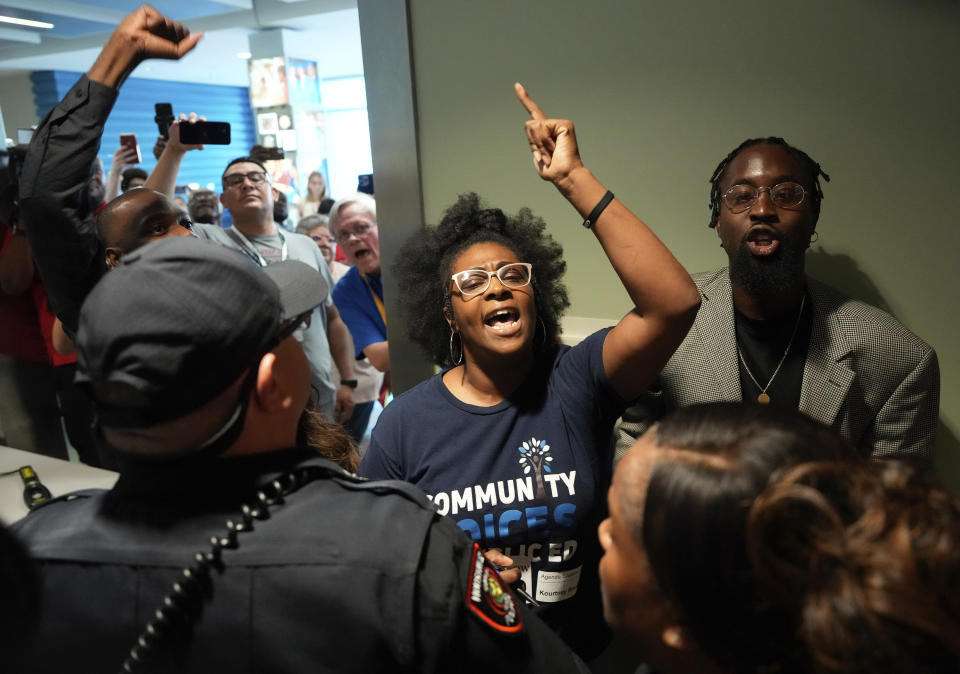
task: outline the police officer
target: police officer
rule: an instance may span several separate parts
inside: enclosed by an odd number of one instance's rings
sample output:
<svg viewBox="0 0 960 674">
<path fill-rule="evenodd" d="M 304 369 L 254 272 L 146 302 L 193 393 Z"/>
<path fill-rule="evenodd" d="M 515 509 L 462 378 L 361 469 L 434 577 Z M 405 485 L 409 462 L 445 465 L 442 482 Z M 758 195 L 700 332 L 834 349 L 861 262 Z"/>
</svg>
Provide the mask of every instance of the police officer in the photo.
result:
<svg viewBox="0 0 960 674">
<path fill-rule="evenodd" d="M 260 269 L 235 250 L 186 237 L 172 237 L 133 251 L 95 287 L 82 308 L 77 340 L 79 381 L 95 402 L 100 437 L 118 452 L 121 473 L 113 490 L 86 490 L 51 501 L 14 526 L 40 564 L 43 590 L 40 642 L 56 646 L 36 650 L 32 670 L 100 672 L 159 667 L 181 672 L 425 671 L 580 671 L 582 665 L 547 627 L 525 609 L 468 537 L 447 519 L 438 516 L 422 492 L 404 483 L 363 481 L 296 444 L 297 421 L 310 392 L 309 370 L 297 337 L 303 320 L 330 292 L 318 272 L 294 260 Z M 346 433 L 332 423 L 327 429 L 329 443 L 350 443 Z"/>
</svg>

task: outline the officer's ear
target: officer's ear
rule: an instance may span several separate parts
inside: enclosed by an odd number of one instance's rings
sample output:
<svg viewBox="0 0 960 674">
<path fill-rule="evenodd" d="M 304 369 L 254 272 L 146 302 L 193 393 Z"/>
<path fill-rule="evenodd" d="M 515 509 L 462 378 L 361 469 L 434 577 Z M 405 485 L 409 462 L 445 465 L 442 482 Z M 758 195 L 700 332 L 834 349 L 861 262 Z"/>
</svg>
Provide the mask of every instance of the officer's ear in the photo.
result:
<svg viewBox="0 0 960 674">
<path fill-rule="evenodd" d="M 261 409 L 267 412 L 281 412 L 290 408 L 294 403 L 294 398 L 288 384 L 282 364 L 276 353 L 269 352 L 262 357 L 258 366 L 255 390 L 256 402 Z"/>
</svg>

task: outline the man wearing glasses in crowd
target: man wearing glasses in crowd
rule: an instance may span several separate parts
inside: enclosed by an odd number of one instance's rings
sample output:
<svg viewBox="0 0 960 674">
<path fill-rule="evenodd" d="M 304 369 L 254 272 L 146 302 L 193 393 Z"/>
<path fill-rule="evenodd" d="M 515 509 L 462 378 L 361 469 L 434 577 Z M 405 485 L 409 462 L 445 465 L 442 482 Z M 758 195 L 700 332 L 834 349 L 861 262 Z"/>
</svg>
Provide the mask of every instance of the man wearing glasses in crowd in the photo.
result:
<svg viewBox="0 0 960 674">
<path fill-rule="evenodd" d="M 221 204 L 231 213 L 233 225 L 226 229 L 213 225 L 195 225 L 195 232 L 198 236 L 238 249 L 262 267 L 290 259 L 304 262 L 322 274 L 330 290 L 334 284 L 328 268 L 318 248 L 309 237 L 284 231 L 275 224 L 273 217 L 274 204 L 269 175 L 264 166 L 251 157 L 240 157 L 229 162 L 222 177 Z M 330 298 L 314 311 L 309 325 L 302 333 L 302 344 L 310 365 L 312 385 L 318 397 L 318 409 L 326 419 L 344 421 L 351 416 L 353 405 L 351 384 L 355 384 L 352 353 L 353 343 L 348 330 Z M 343 377 L 340 386 L 334 391 L 330 375 L 331 355 Z"/>
<path fill-rule="evenodd" d="M 95 162 L 104 123 L 128 74 L 145 58 L 179 58 L 193 48 L 200 36 L 176 34 L 166 19 L 147 6 L 130 15 L 104 47 L 93 66 L 44 119 L 34 135 L 21 175 L 20 194 L 25 227 L 52 306 L 69 337 L 75 337 L 81 303 L 108 268 L 118 265 L 122 256 L 151 241 L 172 236 L 194 235 L 240 249 L 261 266 L 287 258 L 304 261 L 323 275 L 328 288 L 334 287 L 328 270 L 314 243 L 305 236 L 280 233 L 273 222 L 273 199 L 264 166 L 246 157 L 231 163 L 224 172 L 222 204 L 233 212 L 234 227 L 225 231 L 218 225 L 195 225 L 165 195 L 171 195 L 183 153 L 201 146 L 179 144 L 178 122 L 170 127 L 170 138 L 146 188 L 129 192 L 112 201 L 95 217 L 84 198 L 91 165 Z M 335 393 L 330 380 L 330 357 L 334 358 L 347 383 L 353 378 L 352 343 L 348 330 L 330 300 L 316 309 L 303 337 L 320 412 L 329 420 L 349 418 L 353 405 L 351 388 L 342 385 Z M 178 39 L 157 39 L 165 30 Z M 180 121 L 196 121 L 193 115 Z"/>
<path fill-rule="evenodd" d="M 886 312 L 847 297 L 805 275 L 805 251 L 818 236 L 816 229 L 823 195 L 819 178 L 829 179 L 817 162 L 779 137 L 746 140 L 719 164 L 711 179 L 711 228 L 715 228 L 729 259 L 729 267 L 693 276 L 703 297 L 695 325 L 647 393 L 624 414 L 618 436 L 618 457 L 656 420 L 673 409 L 701 402 L 742 400 L 796 409 L 835 429 L 856 444 L 865 455 L 929 459 L 939 414 L 939 368 L 935 351 Z"/>
</svg>

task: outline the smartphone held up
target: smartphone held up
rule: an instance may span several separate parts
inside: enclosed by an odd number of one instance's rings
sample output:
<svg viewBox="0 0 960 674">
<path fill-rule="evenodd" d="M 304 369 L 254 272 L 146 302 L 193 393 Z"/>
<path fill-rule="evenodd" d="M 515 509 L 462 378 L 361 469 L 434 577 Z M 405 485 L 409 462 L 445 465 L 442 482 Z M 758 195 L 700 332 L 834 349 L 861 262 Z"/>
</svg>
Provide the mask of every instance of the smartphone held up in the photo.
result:
<svg viewBox="0 0 960 674">
<path fill-rule="evenodd" d="M 138 142 L 135 134 L 131 133 L 122 133 L 119 137 L 121 146 L 125 149 L 125 153 L 129 161 L 134 164 L 143 162 Z"/>
<path fill-rule="evenodd" d="M 229 122 L 203 121 L 181 122 L 179 128 L 180 142 L 187 145 L 196 144 L 229 145 L 231 141 L 230 126 Z"/>
</svg>

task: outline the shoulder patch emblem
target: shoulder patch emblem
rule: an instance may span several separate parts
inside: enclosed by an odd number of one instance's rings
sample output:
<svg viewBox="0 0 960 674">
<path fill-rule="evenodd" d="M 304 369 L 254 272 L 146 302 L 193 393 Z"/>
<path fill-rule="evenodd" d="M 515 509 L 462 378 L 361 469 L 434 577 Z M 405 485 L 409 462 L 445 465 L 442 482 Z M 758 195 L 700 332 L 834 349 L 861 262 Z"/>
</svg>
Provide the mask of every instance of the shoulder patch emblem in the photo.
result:
<svg viewBox="0 0 960 674">
<path fill-rule="evenodd" d="M 502 580 L 491 563 L 487 561 L 478 545 L 474 543 L 467 586 L 467 604 L 473 614 L 485 624 L 501 633 L 512 634 L 520 632 L 523 628 L 522 619 L 517 609 L 517 604 L 513 594 L 509 588 Z"/>
</svg>

